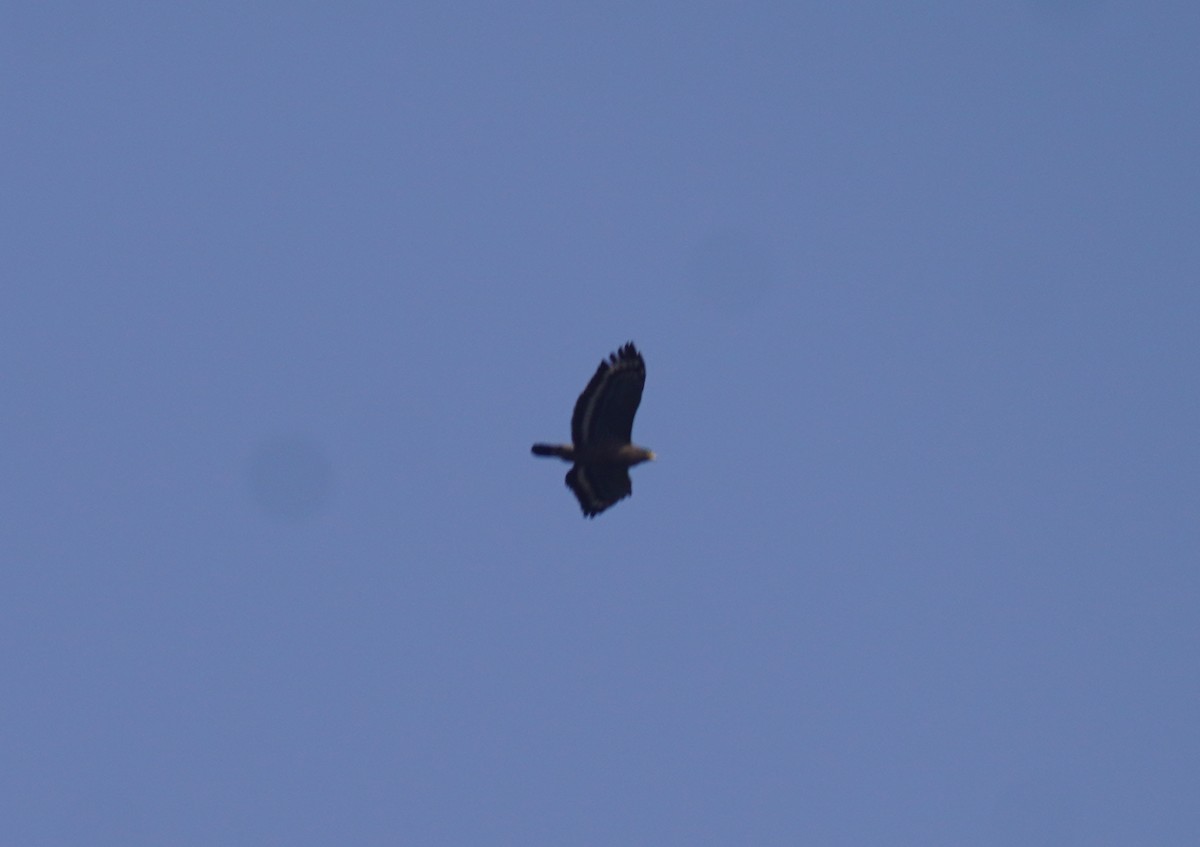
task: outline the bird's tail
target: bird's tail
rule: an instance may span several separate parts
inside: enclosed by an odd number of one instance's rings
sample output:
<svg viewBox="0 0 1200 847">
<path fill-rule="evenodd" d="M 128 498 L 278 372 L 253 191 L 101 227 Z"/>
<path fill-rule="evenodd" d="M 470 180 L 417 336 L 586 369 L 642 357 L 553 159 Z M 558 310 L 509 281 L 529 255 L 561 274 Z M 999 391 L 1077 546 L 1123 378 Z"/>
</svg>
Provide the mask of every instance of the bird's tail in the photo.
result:
<svg viewBox="0 0 1200 847">
<path fill-rule="evenodd" d="M 570 445 L 556 445 L 541 443 L 537 443 L 532 446 L 532 451 L 533 455 L 542 456 L 552 456 L 562 458 L 568 460 L 572 458 L 573 451 Z"/>
</svg>

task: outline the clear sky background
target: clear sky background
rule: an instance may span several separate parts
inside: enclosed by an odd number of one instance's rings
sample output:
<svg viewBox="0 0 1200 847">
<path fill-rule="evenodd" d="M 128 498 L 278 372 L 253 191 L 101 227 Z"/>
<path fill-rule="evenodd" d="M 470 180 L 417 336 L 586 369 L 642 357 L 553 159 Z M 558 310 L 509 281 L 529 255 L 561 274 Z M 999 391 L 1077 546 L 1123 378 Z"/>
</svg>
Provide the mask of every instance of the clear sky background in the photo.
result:
<svg viewBox="0 0 1200 847">
<path fill-rule="evenodd" d="M 0 16 L 3 247 L 0 286 L 0 842 L 4 845 L 1197 845 L 1200 823 L 1200 4 L 1028 0 L 996 3 L 200 3 L 6 3 Z M 572 403 L 601 358 L 629 339 L 645 350 L 649 380 L 634 435 L 661 458 L 634 471 L 634 497 L 588 522 L 563 484 L 564 464 L 529 456 L 532 441 L 566 439 Z"/>
</svg>

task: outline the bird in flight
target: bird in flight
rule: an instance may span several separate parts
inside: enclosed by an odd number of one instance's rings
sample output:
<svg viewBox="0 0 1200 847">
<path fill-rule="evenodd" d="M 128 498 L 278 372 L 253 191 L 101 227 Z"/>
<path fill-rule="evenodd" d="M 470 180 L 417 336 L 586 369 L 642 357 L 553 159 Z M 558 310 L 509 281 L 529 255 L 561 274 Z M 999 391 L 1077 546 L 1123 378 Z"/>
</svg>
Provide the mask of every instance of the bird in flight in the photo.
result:
<svg viewBox="0 0 1200 847">
<path fill-rule="evenodd" d="M 572 443 L 560 445 L 537 443 L 532 446 L 532 454 L 539 456 L 555 456 L 573 464 L 564 481 L 575 495 L 585 516 L 594 517 L 633 492 L 628 468 L 655 458 L 655 453 L 631 443 L 633 420 L 639 405 L 645 381 L 645 362 L 631 341 L 602 362 L 576 402 L 571 423 Z"/>
</svg>

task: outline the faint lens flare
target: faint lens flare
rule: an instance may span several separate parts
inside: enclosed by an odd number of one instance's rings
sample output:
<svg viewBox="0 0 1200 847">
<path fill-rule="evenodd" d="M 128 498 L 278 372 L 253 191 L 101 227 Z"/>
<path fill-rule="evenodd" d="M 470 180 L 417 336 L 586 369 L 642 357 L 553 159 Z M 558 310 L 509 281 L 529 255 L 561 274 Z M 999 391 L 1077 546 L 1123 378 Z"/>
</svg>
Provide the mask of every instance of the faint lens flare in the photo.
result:
<svg viewBox="0 0 1200 847">
<path fill-rule="evenodd" d="M 253 500 L 264 515 L 272 519 L 292 523 L 307 523 L 318 517 L 327 508 L 332 496 L 334 477 L 332 464 L 321 444 L 314 439 L 293 435 L 276 435 L 263 439 L 252 451 L 247 462 L 247 480 Z"/>
</svg>

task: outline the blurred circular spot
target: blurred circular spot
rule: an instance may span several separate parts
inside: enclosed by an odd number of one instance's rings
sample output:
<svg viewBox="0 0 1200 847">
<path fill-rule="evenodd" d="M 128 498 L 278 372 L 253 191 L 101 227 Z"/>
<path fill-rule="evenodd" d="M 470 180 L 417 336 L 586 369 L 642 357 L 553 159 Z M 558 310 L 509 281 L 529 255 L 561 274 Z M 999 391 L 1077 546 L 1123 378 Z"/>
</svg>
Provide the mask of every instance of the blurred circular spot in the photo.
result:
<svg viewBox="0 0 1200 847">
<path fill-rule="evenodd" d="M 721 311 L 743 311 L 756 305 L 766 297 L 773 280 L 773 264 L 770 253 L 765 244 L 746 233 L 734 231 L 717 231 L 701 238 L 695 246 L 687 268 L 687 276 L 690 287 L 696 296 L 707 305 Z"/>
<path fill-rule="evenodd" d="M 309 522 L 325 509 L 331 496 L 333 484 L 332 464 L 319 444 L 307 438 L 294 436 L 277 436 L 265 440 L 254 449 L 248 461 L 248 480 L 254 501 L 263 512 L 271 518 L 296 523 Z"/>
</svg>

